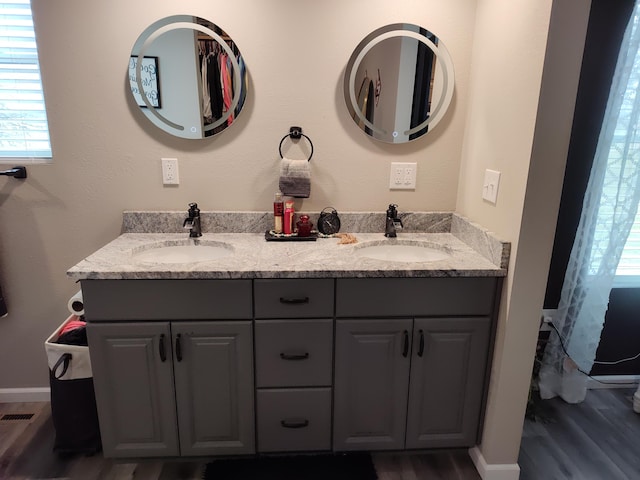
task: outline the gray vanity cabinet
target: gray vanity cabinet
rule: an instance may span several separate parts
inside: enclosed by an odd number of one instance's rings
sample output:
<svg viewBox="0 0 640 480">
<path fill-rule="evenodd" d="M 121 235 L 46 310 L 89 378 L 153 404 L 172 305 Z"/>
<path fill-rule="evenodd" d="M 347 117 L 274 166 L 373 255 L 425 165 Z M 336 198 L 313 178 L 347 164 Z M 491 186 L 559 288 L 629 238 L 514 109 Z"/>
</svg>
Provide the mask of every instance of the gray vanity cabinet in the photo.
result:
<svg viewBox="0 0 640 480">
<path fill-rule="evenodd" d="M 181 456 L 246 454 L 255 452 L 254 416 L 253 349 L 252 326 L 250 321 L 234 322 L 175 322 L 171 325 L 174 341 L 174 363 L 175 385 Z M 181 345 L 181 356 L 178 356 L 176 342 Z"/>
<path fill-rule="evenodd" d="M 241 454 L 254 452 L 252 330 L 250 321 L 233 322 L 206 322 L 90 323 L 88 328 L 97 401 L 105 456 L 114 457 L 139 456 L 178 456 Z"/>
<path fill-rule="evenodd" d="M 106 457 L 135 457 L 251 454 L 255 452 L 252 298 L 252 280 L 87 280 L 82 284 L 94 381 L 104 452 Z"/>
<path fill-rule="evenodd" d="M 331 410 L 332 390 L 334 279 L 255 279 L 254 284 L 255 312 L 255 329 L 257 448 L 259 452 L 283 452 L 326 451 L 331 450 Z"/>
<path fill-rule="evenodd" d="M 387 450 L 404 448 L 410 357 L 410 335 L 412 324 L 411 319 L 396 319 L 346 320 L 338 319 L 336 325 L 334 403 L 334 450 Z"/>
<path fill-rule="evenodd" d="M 486 388 L 492 321 L 495 317 L 494 306 L 499 284 L 496 278 L 429 278 L 425 279 L 338 279 L 336 289 L 336 316 L 334 407 L 334 431 L 333 444 L 335 450 L 380 450 L 467 447 L 477 442 Z"/>
<path fill-rule="evenodd" d="M 475 445 L 483 397 L 483 390 L 489 345 L 490 319 L 486 317 L 465 318 L 415 318 L 413 332 L 413 347 L 410 377 L 405 449 L 448 447 L 465 447 Z"/>
<path fill-rule="evenodd" d="M 170 326 L 168 322 L 88 324 L 87 329 L 103 448 L 105 457 L 166 456 L 175 456 L 179 454 L 173 374 Z M 166 360 L 162 362 L 159 352 L 164 344 Z"/>
</svg>

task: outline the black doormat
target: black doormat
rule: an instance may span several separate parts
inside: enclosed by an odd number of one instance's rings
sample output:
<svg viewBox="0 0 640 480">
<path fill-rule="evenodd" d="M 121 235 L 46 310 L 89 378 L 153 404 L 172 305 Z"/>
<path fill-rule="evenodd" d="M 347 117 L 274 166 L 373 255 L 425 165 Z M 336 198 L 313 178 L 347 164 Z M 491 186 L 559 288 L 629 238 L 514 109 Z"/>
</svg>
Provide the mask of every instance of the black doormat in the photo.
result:
<svg viewBox="0 0 640 480">
<path fill-rule="evenodd" d="M 207 464 L 204 475 L 202 480 L 374 480 L 378 478 L 370 454 L 356 453 L 355 454 L 279 456 L 242 459 L 230 459 L 218 460 Z"/>
</svg>

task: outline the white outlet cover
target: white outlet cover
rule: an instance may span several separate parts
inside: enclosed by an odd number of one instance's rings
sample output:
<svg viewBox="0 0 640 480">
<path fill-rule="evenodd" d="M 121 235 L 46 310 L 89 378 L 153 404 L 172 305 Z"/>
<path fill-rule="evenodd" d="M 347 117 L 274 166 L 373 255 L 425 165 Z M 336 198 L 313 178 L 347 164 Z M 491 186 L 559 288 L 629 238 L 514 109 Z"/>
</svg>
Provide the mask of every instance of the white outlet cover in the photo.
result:
<svg viewBox="0 0 640 480">
<path fill-rule="evenodd" d="M 397 190 L 400 189 L 415 189 L 416 187 L 417 163 L 397 162 L 392 162 L 390 172 L 389 189 Z"/>
<path fill-rule="evenodd" d="M 163 185 L 178 185 L 179 183 L 178 158 L 161 158 L 162 172 Z"/>
<path fill-rule="evenodd" d="M 485 172 L 482 194 L 482 198 L 487 201 L 493 204 L 496 204 L 500 180 L 501 173 L 498 171 L 487 169 Z"/>
</svg>

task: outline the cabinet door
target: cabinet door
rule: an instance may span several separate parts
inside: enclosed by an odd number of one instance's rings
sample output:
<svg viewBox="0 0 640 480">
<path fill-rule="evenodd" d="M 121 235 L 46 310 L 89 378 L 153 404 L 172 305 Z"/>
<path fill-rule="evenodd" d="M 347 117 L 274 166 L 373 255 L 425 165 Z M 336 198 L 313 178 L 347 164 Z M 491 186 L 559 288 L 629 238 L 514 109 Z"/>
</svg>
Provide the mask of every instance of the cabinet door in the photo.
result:
<svg viewBox="0 0 640 480">
<path fill-rule="evenodd" d="M 392 319 L 388 320 L 336 320 L 335 392 L 334 403 L 334 450 L 361 450 L 404 449 L 406 412 L 408 389 L 412 319 Z"/>
<path fill-rule="evenodd" d="M 171 353 L 170 328 L 167 322 L 114 324 L 110 323 L 98 324 L 89 323 L 87 329 L 101 433 L 105 457 L 131 457 L 174 456 L 179 454 L 175 407 Z"/>
<path fill-rule="evenodd" d="M 172 322 L 174 364 L 178 418 L 181 452 L 183 456 L 202 455 L 245 454 L 255 452 L 253 361 L 252 349 L 253 345 L 251 321 L 229 322 Z"/>
<path fill-rule="evenodd" d="M 414 324 L 413 349 L 407 423 L 406 448 L 467 447 L 476 444 L 483 394 L 490 328 L 490 318 L 468 318 L 416 319 Z"/>
</svg>

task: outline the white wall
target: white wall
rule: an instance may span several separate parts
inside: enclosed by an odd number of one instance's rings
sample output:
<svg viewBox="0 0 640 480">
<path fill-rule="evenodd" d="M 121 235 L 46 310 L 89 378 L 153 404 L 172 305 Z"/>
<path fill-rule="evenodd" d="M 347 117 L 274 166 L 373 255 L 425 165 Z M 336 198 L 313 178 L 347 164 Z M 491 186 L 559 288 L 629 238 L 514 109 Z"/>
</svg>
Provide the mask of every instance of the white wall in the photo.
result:
<svg viewBox="0 0 640 480">
<path fill-rule="evenodd" d="M 561 191 L 589 10 L 590 0 L 571 2 L 544 0 L 532 2 L 506 2 L 499 0 L 480 0 L 475 33 L 483 42 L 476 41 L 473 53 L 468 120 L 463 151 L 457 209 L 512 243 L 509 271 L 503 294 L 481 453 L 489 464 L 513 464 L 517 459 L 553 240 Z M 502 171 L 497 205 L 481 200 L 484 172 L 486 168 Z"/>
</svg>

